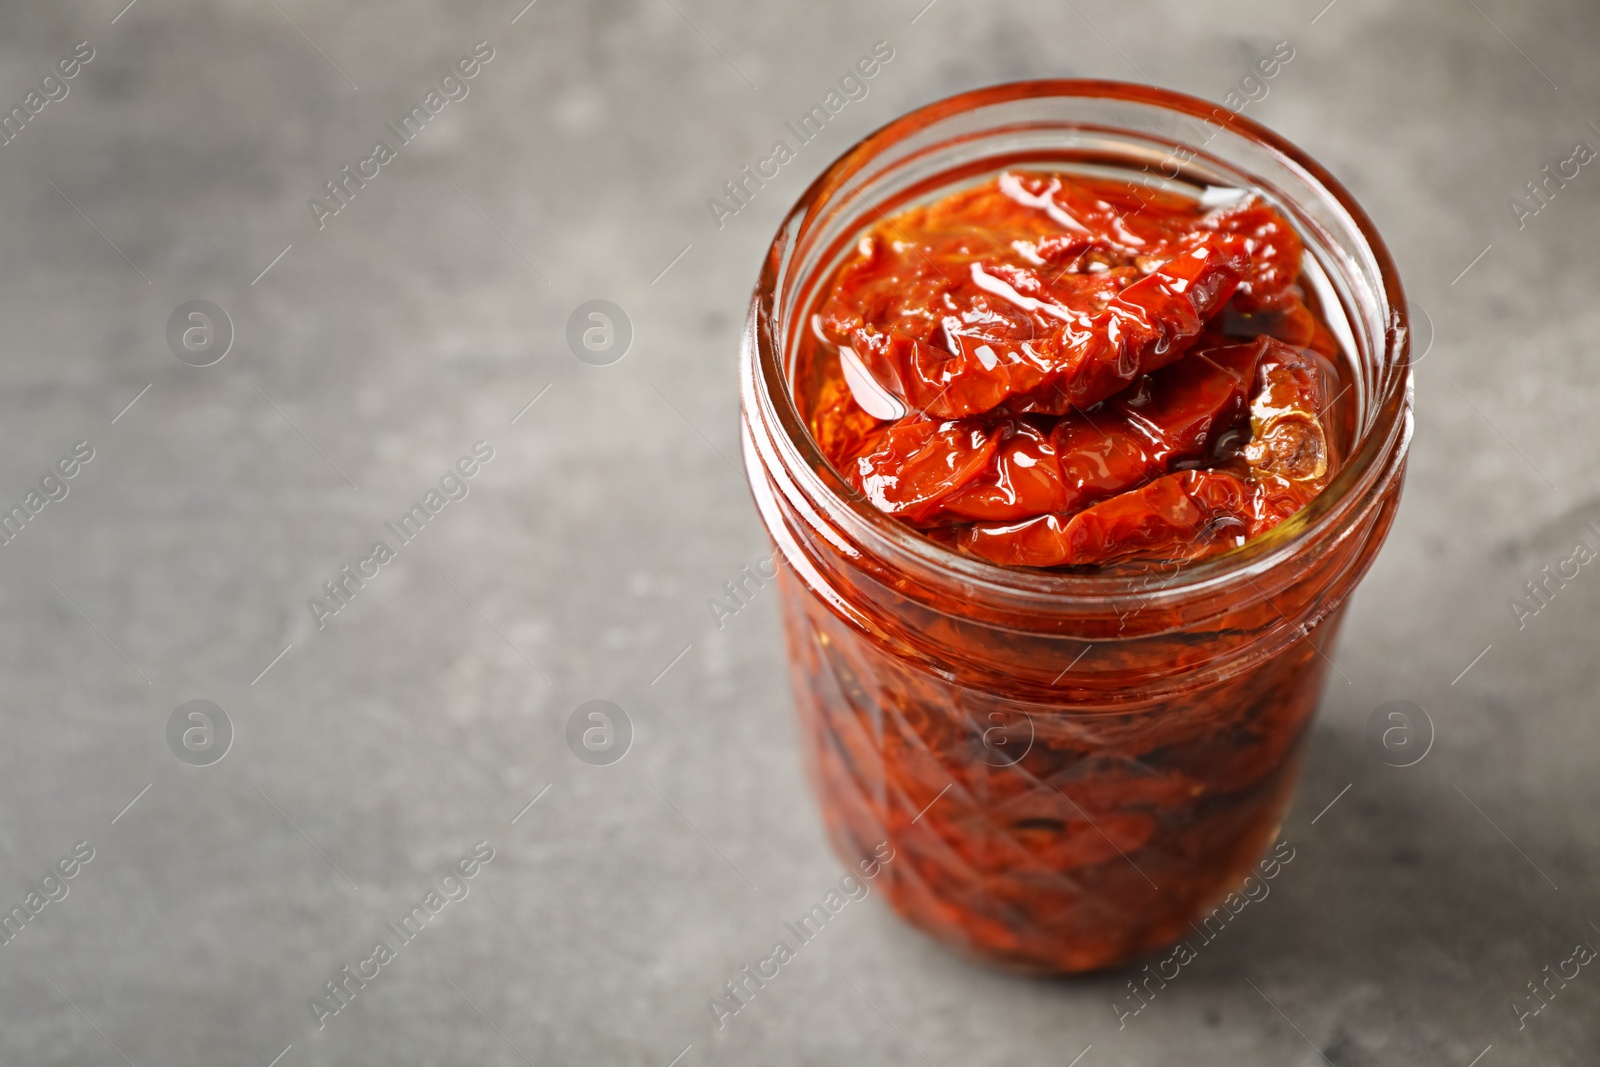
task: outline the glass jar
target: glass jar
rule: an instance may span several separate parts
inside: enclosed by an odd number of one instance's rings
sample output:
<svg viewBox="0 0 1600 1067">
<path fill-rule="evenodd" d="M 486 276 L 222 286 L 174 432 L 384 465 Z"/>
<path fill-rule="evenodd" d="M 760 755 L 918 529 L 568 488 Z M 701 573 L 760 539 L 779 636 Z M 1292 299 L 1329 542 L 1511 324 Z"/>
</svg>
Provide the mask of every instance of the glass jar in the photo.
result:
<svg viewBox="0 0 1600 1067">
<path fill-rule="evenodd" d="M 1366 215 L 1322 166 L 1257 124 L 1209 102 L 1145 86 L 1090 81 L 1043 81 L 994 86 L 927 105 L 872 134 L 842 156 L 803 195 L 781 225 L 759 275 L 742 347 L 742 446 L 752 492 L 783 563 L 778 581 L 807 767 L 833 846 L 846 864 L 877 864 L 876 886 L 910 923 L 978 958 L 1020 970 L 1052 974 L 1104 967 L 1172 942 L 1236 887 L 1275 837 L 1292 798 L 1310 720 L 1320 697 L 1345 601 L 1382 545 L 1398 504 L 1412 422 L 1407 315 L 1394 265 Z M 792 395 L 793 354 L 821 289 L 864 228 L 894 211 L 1017 166 L 1123 174 L 1142 184 L 1256 190 L 1294 223 L 1306 243 L 1303 271 L 1351 365 L 1356 420 L 1345 466 L 1328 488 L 1293 519 L 1231 553 L 1185 566 L 1077 574 L 1006 568 L 946 550 L 871 506 L 831 468 L 810 436 Z"/>
</svg>

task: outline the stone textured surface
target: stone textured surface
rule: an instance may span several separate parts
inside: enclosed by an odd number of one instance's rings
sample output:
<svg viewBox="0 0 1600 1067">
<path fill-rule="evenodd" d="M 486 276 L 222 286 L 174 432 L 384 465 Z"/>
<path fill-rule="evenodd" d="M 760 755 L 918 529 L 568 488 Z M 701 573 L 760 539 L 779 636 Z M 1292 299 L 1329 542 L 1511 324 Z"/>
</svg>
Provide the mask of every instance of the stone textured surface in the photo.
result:
<svg viewBox="0 0 1600 1067">
<path fill-rule="evenodd" d="M 1600 931 L 1595 629 L 1600 577 L 1587 565 L 1520 627 L 1508 603 L 1600 521 L 1594 428 L 1600 176 L 1591 164 L 1520 227 L 1507 201 L 1582 141 L 1600 146 L 1600 10 L 1579 0 L 1365 0 L 1140 4 L 888 0 L 756 6 L 716 0 L 373 2 L 72 0 L 0 7 L 0 103 L 11 108 L 81 39 L 96 50 L 87 67 L 0 152 L 1 500 L 15 503 L 79 440 L 95 457 L 0 555 L 0 903 L 11 908 L 80 840 L 95 856 L 0 953 L 0 1062 L 11 1064 L 620 1064 L 748 1064 L 1588 1064 L 1600 1054 L 1600 970 L 1587 966 L 1520 1030 L 1512 999 Z M 1249 111 L 1304 146 L 1345 181 L 1378 221 L 1437 337 L 1417 372 L 1417 427 L 1407 499 L 1387 548 L 1353 605 L 1286 836 L 1299 852 L 1271 891 L 1121 1031 L 1112 1008 L 1131 972 L 1049 983 L 1006 978 L 959 962 L 869 903 L 853 906 L 720 1032 L 705 1002 L 838 879 L 799 769 L 774 604 L 759 597 L 717 630 L 705 600 L 766 550 L 736 460 L 735 340 L 758 259 L 782 210 L 827 161 L 876 124 L 941 95 L 997 80 L 1046 76 L 1142 78 L 1220 100 L 1281 39 L 1296 55 Z M 720 230 L 705 203 L 880 38 L 896 56 L 820 137 Z M 457 100 L 319 232 L 305 204 L 482 39 L 495 54 Z M 495 453 L 456 501 L 319 632 L 305 606 L 481 438 Z M 482 839 L 496 858 L 322 1030 L 307 1004 Z M 1429 757 L 1405 771 L 1381 765 L 1362 739 L 1371 710 L 1391 698 L 1418 702 L 1438 729 Z M 191 298 L 224 306 L 238 334 L 225 360 L 194 369 L 167 350 L 167 317 Z M 621 763 L 587 767 L 564 742 L 571 709 L 599 697 L 626 708 L 636 736 Z M 589 367 L 566 350 L 568 314 L 596 297 L 625 307 L 636 336 L 621 363 Z M 237 735 L 222 762 L 187 767 L 167 747 L 168 716 L 192 698 L 225 708 Z"/>
</svg>

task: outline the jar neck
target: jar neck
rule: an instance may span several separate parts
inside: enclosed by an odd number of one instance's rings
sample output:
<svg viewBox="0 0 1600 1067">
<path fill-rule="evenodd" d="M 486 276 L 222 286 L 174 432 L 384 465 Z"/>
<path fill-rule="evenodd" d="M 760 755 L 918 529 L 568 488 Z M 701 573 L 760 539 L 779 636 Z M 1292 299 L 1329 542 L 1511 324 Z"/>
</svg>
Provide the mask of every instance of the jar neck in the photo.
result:
<svg viewBox="0 0 1600 1067">
<path fill-rule="evenodd" d="M 1343 188 L 1302 153 L 1259 126 L 1205 102 L 1145 87 L 1083 82 L 1044 82 L 982 90 L 928 106 L 873 134 L 834 163 L 802 197 L 778 231 L 763 267 L 744 334 L 741 377 L 746 465 L 762 516 L 802 580 L 848 612 L 853 581 L 864 577 L 913 601 L 1003 627 L 1116 636 L 1187 628 L 1304 585 L 1331 585 L 1340 574 L 1320 573 L 1334 560 L 1371 559 L 1352 542 L 1368 538 L 1402 477 L 1411 428 L 1409 342 L 1404 302 L 1392 263 L 1369 221 Z M 1360 390 L 1358 435 L 1346 466 L 1328 488 L 1291 520 L 1235 551 L 1196 563 L 1152 570 L 1071 574 L 1002 567 L 947 550 L 872 507 L 832 469 L 811 438 L 792 395 L 792 361 L 805 314 L 841 252 L 869 222 L 908 202 L 1024 162 L 1064 162 L 1150 174 L 1151 162 L 1181 156 L 1189 182 L 1231 184 L 1260 192 L 1293 219 L 1306 242 L 1307 259 L 1344 315 L 1342 333 Z M 1183 142 L 1198 116 L 1214 131 L 1202 147 Z"/>
</svg>

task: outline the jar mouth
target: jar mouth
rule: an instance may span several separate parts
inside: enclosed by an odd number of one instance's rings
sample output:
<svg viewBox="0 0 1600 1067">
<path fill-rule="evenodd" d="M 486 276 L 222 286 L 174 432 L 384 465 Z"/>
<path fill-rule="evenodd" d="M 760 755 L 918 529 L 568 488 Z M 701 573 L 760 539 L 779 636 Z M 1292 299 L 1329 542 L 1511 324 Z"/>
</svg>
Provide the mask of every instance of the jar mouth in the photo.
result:
<svg viewBox="0 0 1600 1067">
<path fill-rule="evenodd" d="M 865 554 L 935 585 L 957 585 L 968 596 L 1043 610 L 1098 606 L 1122 596 L 1160 604 L 1265 581 L 1280 564 L 1355 525 L 1402 471 L 1412 428 L 1409 318 L 1398 272 L 1371 220 L 1347 190 L 1323 167 L 1281 136 L 1236 112 L 1206 100 L 1146 85 L 1102 80 L 1040 80 L 1001 84 L 957 94 L 919 108 L 874 131 L 837 158 L 800 197 L 782 222 L 763 262 L 746 330 L 742 372 L 746 464 L 760 501 L 759 468 L 780 474 L 785 493 L 800 492 L 848 555 Z M 1268 198 L 1295 221 L 1307 248 L 1307 264 L 1319 266 L 1350 327 L 1345 341 L 1361 382 L 1357 436 L 1344 466 L 1328 487 L 1291 519 L 1237 549 L 1154 574 L 1146 568 L 1110 567 L 1089 574 L 1002 566 L 940 546 L 864 499 L 830 464 L 811 435 L 791 389 L 789 357 L 813 288 L 831 272 L 830 261 L 798 262 L 835 228 L 834 244 L 859 230 L 863 213 L 880 219 L 899 203 L 1000 168 L 1066 158 L 1149 170 L 1152 159 L 1174 170 L 1171 179 L 1193 184 L 1211 173 Z M 1219 138 L 1239 162 L 1223 158 L 1210 148 Z M 1203 132 L 1200 146 L 1178 134 Z"/>
</svg>

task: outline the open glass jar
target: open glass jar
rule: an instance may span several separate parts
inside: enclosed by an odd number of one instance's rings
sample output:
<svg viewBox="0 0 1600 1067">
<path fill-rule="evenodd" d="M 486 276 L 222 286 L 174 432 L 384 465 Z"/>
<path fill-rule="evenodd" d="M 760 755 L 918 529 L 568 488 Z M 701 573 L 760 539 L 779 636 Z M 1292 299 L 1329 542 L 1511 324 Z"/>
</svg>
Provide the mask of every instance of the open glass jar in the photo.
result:
<svg viewBox="0 0 1600 1067">
<path fill-rule="evenodd" d="M 1365 214 L 1325 170 L 1273 133 L 1219 106 L 1162 90 L 1111 82 L 1049 81 L 1000 85 L 933 103 L 868 136 L 808 188 L 778 230 L 755 290 L 742 353 L 743 450 L 752 492 L 784 564 L 778 578 L 806 760 L 833 846 L 849 865 L 893 847 L 878 883 L 897 912 L 935 937 L 988 961 L 1043 974 L 1098 969 L 1172 942 L 1241 880 L 1275 836 L 1292 797 L 1307 728 L 1320 696 L 1344 603 L 1380 548 L 1398 504 L 1412 422 L 1409 341 L 1404 299 L 1392 261 Z M 1336 479 L 1293 519 L 1230 553 L 1182 566 L 1105 569 L 1088 574 L 1001 567 L 947 550 L 869 504 L 830 466 L 811 437 L 793 397 L 794 356 L 820 291 L 859 234 L 882 216 L 1016 167 L 1122 176 L 1145 187 L 1246 189 L 1261 194 L 1294 224 L 1305 243 L 1302 283 L 1314 289 L 1351 368 L 1355 436 Z"/>
</svg>

